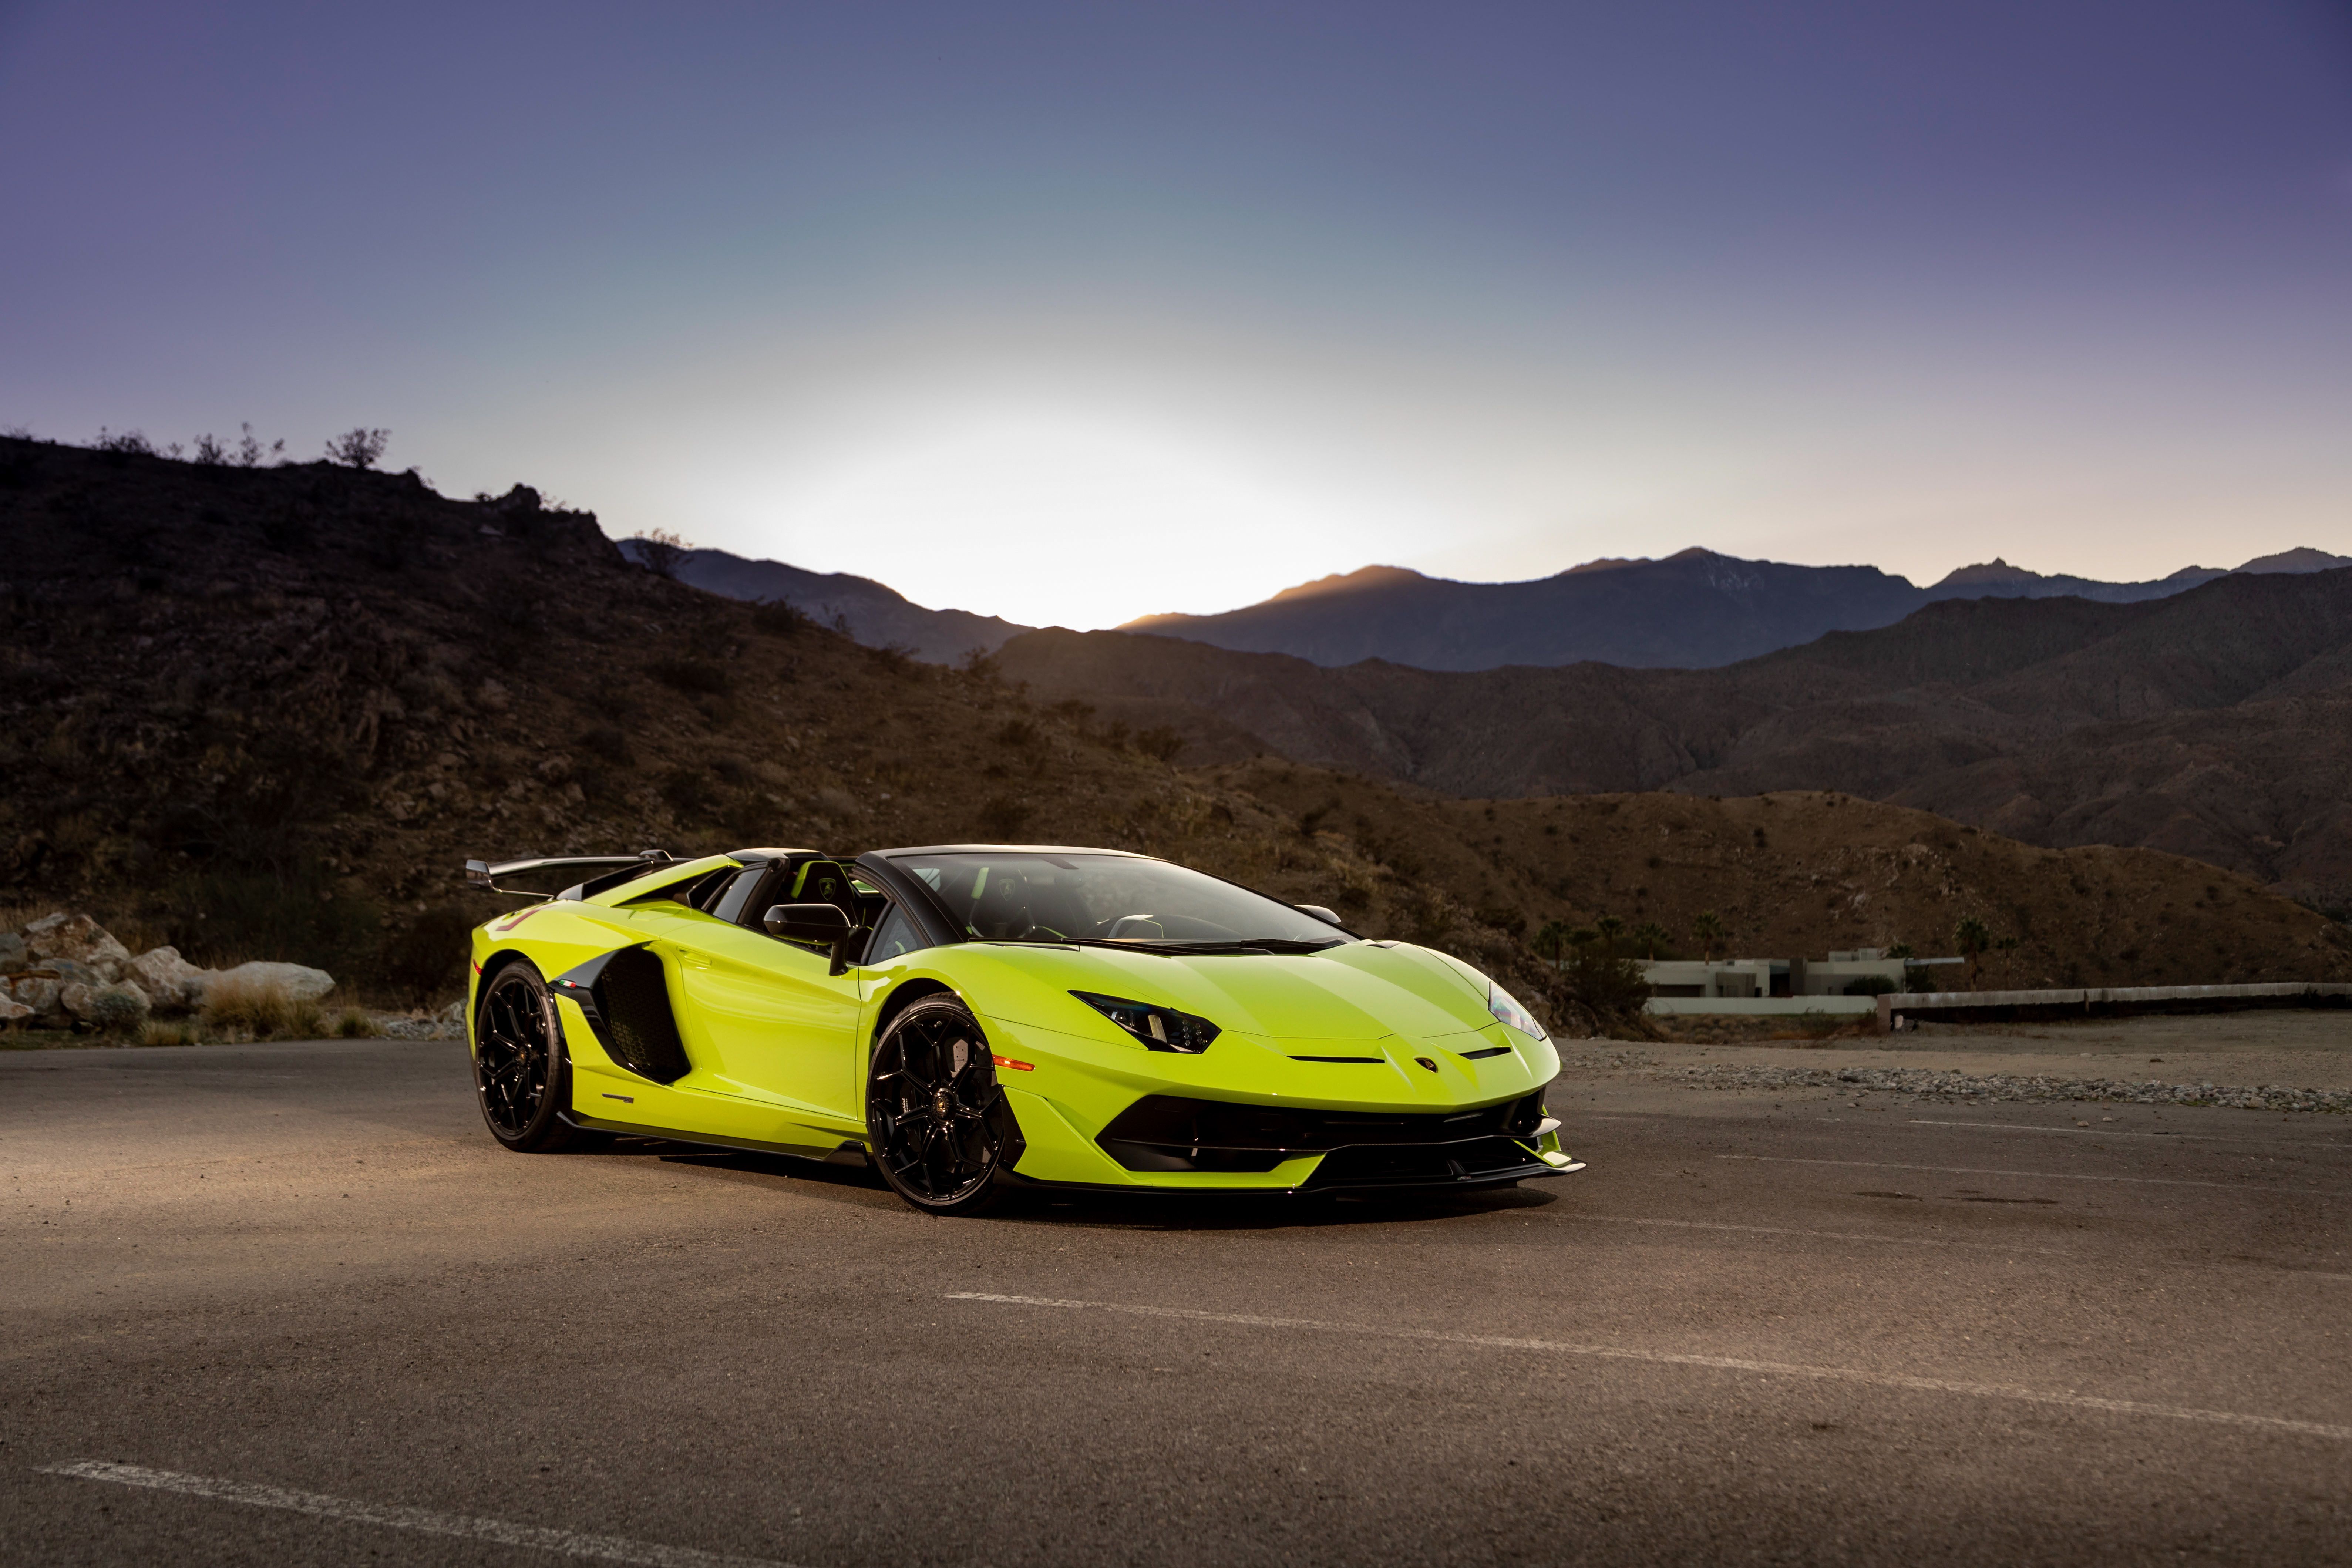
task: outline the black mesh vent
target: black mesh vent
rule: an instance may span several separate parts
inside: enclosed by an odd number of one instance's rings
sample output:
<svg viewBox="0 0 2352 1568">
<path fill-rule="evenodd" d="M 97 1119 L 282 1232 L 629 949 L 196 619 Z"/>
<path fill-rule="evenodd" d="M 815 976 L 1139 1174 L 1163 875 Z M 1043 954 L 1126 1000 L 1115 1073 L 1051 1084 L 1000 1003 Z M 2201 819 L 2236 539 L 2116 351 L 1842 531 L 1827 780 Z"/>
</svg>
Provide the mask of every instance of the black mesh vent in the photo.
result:
<svg viewBox="0 0 2352 1568">
<path fill-rule="evenodd" d="M 673 1016 L 662 962 L 646 949 L 635 948 L 614 953 L 595 984 L 611 1052 L 629 1069 L 655 1081 L 669 1083 L 690 1070 Z"/>
<path fill-rule="evenodd" d="M 1146 1096 L 1120 1114 L 1097 1138 L 1101 1147 L 1128 1170 L 1267 1172 L 1291 1157 L 1336 1151 L 1432 1151 L 1424 1163 L 1436 1180 L 1460 1179 L 1438 1151 L 1480 1142 L 1513 1152 L 1521 1165 L 1530 1158 L 1509 1137 L 1531 1135 L 1542 1114 L 1539 1093 L 1503 1104 L 1458 1112 L 1318 1111 L 1163 1096 Z"/>
</svg>

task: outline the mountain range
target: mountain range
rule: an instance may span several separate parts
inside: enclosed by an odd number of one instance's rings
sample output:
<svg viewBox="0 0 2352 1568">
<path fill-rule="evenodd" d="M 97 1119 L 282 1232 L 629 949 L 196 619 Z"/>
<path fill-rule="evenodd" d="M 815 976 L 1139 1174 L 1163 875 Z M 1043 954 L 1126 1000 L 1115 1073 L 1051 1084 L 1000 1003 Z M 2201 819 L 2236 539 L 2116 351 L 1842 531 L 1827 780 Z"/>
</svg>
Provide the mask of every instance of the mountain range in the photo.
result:
<svg viewBox="0 0 2352 1568">
<path fill-rule="evenodd" d="M 2232 572 L 2194 565 L 2150 582 L 2109 582 L 2035 573 L 1999 560 L 1958 569 L 1927 589 L 1872 566 L 1819 567 L 1741 559 L 1695 548 L 1662 560 L 1601 559 L 1537 581 L 1484 584 L 1430 577 L 1402 568 L 1377 565 L 1288 588 L 1258 604 L 1214 616 L 1149 616 L 1118 628 L 1242 651 L 1287 654 L 1331 668 L 1371 658 L 1435 671 L 1599 662 L 1631 668 L 1711 668 L 1811 641 L 1829 632 L 1885 627 L 1927 605 L 1955 599 L 2076 597 L 2117 605 L 2167 597 L 2227 575 L 2293 574 L 2352 565 L 2352 558 L 2304 548 L 2248 562 Z M 784 602 L 872 647 L 898 647 L 926 662 L 951 664 L 1034 628 L 961 610 L 920 607 L 878 581 L 845 574 L 822 574 L 712 549 L 688 549 L 676 554 L 670 572 L 679 582 L 731 598 Z M 630 560 L 646 561 L 644 542 L 627 539 L 620 547 Z"/>
<path fill-rule="evenodd" d="M 2231 574 L 2165 598 L 2105 605 L 2078 597 L 1954 599 L 1930 604 L 1891 627 L 1831 633 L 1809 644 L 1713 669 L 1641 669 L 1598 663 L 1442 672 L 1371 660 L 1332 669 L 1288 655 L 1241 652 L 1150 635 L 1045 631 L 1012 640 L 997 655 L 1003 671 L 1048 699 L 1088 704 L 1108 721 L 1168 732 L 1167 746 L 1186 763 L 1213 763 L 1267 752 L 1452 796 L 1497 798 L 1654 790 L 1727 797 L 1789 789 L 1828 790 L 1913 805 L 2045 846 L 2139 844 L 2196 857 L 2332 907 L 2352 904 L 2352 568 L 2298 574 Z"/>
<path fill-rule="evenodd" d="M 1150 616 L 1118 628 L 1244 651 L 1286 653 L 1330 668 L 1374 658 L 1431 670 L 1475 670 L 1511 665 L 1562 666 L 1589 660 L 1632 668 L 1713 668 L 1811 641 L 1826 633 L 1887 626 L 1929 604 L 1953 599 L 2073 596 L 2114 604 L 2167 597 L 2230 574 L 2192 566 L 2155 581 L 2111 583 L 2036 574 L 2000 560 L 1959 569 L 1927 589 L 1871 566 L 1815 567 L 1740 559 L 1694 547 L 1662 560 L 1601 560 L 1538 580 L 1494 584 L 1459 582 L 1379 565 L 1288 589 L 1264 602 L 1217 616 Z M 2352 559 L 2304 549 L 2246 563 L 2239 573 L 2298 572 L 2352 564 Z"/>
</svg>

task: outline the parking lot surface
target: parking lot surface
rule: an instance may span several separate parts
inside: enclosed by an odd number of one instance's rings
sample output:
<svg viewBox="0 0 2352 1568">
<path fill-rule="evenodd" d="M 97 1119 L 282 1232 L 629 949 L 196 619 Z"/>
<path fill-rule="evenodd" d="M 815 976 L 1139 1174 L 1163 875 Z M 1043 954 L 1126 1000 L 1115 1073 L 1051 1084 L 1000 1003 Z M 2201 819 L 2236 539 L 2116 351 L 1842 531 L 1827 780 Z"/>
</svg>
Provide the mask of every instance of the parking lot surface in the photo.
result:
<svg viewBox="0 0 2352 1568">
<path fill-rule="evenodd" d="M 458 1043 L 352 1042 L 0 1055 L 0 1556 L 12 1563 L 760 1562 L 835 1568 L 861 1564 L 1790 1562 L 2352 1562 L 2352 1127 L 2345 1117 L 2138 1106 L 1905 1105 L 1876 1096 L 1705 1092 L 1622 1072 L 1564 1078 L 1551 1101 L 1586 1172 L 1512 1190 L 1418 1203 L 1045 1203 L 973 1221 L 923 1218 L 859 1173 L 646 1144 L 560 1157 L 506 1154 L 480 1129 Z"/>
</svg>

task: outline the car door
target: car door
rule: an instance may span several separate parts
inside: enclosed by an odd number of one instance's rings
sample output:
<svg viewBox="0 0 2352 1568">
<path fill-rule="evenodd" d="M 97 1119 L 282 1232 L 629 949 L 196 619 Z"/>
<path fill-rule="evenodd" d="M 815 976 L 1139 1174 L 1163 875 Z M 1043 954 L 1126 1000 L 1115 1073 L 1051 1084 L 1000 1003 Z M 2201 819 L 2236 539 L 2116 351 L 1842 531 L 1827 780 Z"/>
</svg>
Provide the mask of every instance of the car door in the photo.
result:
<svg viewBox="0 0 2352 1568">
<path fill-rule="evenodd" d="M 863 1129 L 856 1045 L 861 1002 L 856 973 L 830 974 L 828 955 L 706 916 L 680 924 L 682 983 L 692 1034 L 715 1059 L 709 1066 L 712 1089 L 776 1102 L 845 1131 Z"/>
</svg>

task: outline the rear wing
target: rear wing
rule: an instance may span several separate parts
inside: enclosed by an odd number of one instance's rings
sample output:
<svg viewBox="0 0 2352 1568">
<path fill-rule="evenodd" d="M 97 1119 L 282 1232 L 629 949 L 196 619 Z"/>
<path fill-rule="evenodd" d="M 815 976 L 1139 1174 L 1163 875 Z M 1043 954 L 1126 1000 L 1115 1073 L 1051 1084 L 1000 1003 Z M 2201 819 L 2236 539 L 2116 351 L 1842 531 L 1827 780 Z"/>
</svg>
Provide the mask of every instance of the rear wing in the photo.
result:
<svg viewBox="0 0 2352 1568">
<path fill-rule="evenodd" d="M 540 890 L 499 886 L 500 879 L 550 870 L 601 871 L 619 874 L 593 877 L 588 879 L 609 887 L 672 862 L 672 857 L 663 850 L 649 850 L 629 857 L 547 858 L 493 864 L 474 858 L 466 862 L 465 874 L 468 885 L 484 891 L 547 900 L 561 895 Z M 588 882 L 579 884 L 584 890 Z"/>
</svg>

